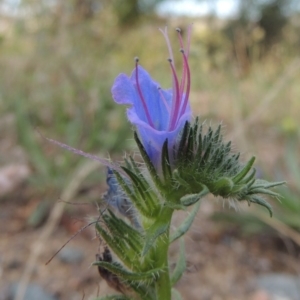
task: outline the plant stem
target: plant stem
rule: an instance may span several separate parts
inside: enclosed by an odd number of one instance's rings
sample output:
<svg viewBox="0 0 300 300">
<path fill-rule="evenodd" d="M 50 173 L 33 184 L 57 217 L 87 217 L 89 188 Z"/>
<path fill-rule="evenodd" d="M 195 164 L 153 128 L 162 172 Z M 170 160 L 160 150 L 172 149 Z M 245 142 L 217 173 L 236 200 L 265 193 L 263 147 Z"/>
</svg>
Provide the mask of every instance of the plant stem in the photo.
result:
<svg viewBox="0 0 300 300">
<path fill-rule="evenodd" d="M 157 241 L 156 254 L 155 256 L 156 260 L 156 266 L 165 270 L 159 274 L 159 277 L 156 283 L 156 288 L 157 300 L 171 300 L 171 286 L 169 270 L 168 261 L 169 236 L 169 235 L 169 228 L 165 233 L 158 237 Z M 169 225 L 172 217 L 173 210 L 169 208 L 164 208 L 160 216 L 164 221 L 168 220 Z"/>
</svg>

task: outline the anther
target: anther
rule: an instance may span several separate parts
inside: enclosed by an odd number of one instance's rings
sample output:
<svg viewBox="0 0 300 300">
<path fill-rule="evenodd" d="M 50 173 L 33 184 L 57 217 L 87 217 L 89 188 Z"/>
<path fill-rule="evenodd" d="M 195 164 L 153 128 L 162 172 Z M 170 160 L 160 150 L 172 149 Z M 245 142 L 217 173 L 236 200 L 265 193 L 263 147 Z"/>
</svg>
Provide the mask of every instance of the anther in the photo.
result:
<svg viewBox="0 0 300 300">
<path fill-rule="evenodd" d="M 138 63 L 139 61 L 139 57 L 135 57 L 134 59 L 135 63 Z"/>
<path fill-rule="evenodd" d="M 172 63 L 172 59 L 170 58 L 166 59 L 168 60 L 168 62 Z"/>
<path fill-rule="evenodd" d="M 181 29 L 180 28 L 176 28 L 176 31 L 179 33 L 181 33 Z"/>
</svg>

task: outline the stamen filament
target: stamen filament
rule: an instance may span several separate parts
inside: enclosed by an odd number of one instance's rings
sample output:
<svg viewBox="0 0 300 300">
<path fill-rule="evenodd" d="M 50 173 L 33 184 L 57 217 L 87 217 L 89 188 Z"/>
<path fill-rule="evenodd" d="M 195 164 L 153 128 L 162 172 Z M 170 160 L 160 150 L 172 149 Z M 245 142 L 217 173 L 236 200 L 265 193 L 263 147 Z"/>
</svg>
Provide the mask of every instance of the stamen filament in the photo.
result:
<svg viewBox="0 0 300 300">
<path fill-rule="evenodd" d="M 183 60 L 182 75 L 182 79 L 180 85 L 180 94 L 183 95 L 184 87 L 185 87 L 186 75 L 186 69 L 184 61 Z M 181 33 L 181 29 L 180 28 L 176 28 L 177 34 L 178 32 L 178 37 L 181 48 L 180 52 L 184 51 L 184 46 Z"/>
<path fill-rule="evenodd" d="M 173 93 L 172 110 L 171 119 L 170 121 L 169 130 L 173 130 L 175 126 L 177 119 L 178 114 L 180 107 L 180 102 L 181 98 L 180 95 L 180 91 L 178 79 L 174 66 L 171 59 L 169 59 L 171 69 L 173 77 L 174 84 L 173 89 Z"/>
<path fill-rule="evenodd" d="M 169 52 L 169 56 L 172 62 L 173 65 L 174 63 L 173 64 L 174 60 L 173 53 L 171 45 L 167 32 L 167 27 L 165 27 L 165 30 L 159 29 L 163 35 L 165 39 L 168 49 Z"/>
<path fill-rule="evenodd" d="M 186 74 L 187 78 L 187 82 L 185 95 L 183 103 L 181 107 L 180 114 L 181 115 L 185 112 L 188 102 L 190 92 L 191 78 L 190 74 L 190 70 L 187 57 L 184 51 L 183 50 L 181 51 L 183 56 L 184 67 Z"/>
<path fill-rule="evenodd" d="M 146 102 L 144 98 L 139 84 L 138 69 L 138 65 L 139 59 L 137 58 L 135 58 L 135 62 L 136 72 L 135 71 L 136 79 L 136 84 L 138 92 L 139 95 L 142 102 L 143 107 L 149 124 L 152 128 L 156 128 L 155 127 L 150 116 L 149 111 L 147 107 Z"/>
</svg>

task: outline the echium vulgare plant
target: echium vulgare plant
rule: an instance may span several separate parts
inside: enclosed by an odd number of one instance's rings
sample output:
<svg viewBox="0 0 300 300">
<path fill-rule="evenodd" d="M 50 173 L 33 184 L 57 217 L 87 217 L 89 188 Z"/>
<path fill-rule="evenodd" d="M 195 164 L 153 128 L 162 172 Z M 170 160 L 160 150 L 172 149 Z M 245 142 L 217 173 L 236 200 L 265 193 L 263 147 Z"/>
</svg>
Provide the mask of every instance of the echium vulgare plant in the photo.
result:
<svg viewBox="0 0 300 300">
<path fill-rule="evenodd" d="M 99 272 L 120 294 L 99 298 L 103 299 L 123 299 L 166 300 L 171 299 L 172 293 L 180 297 L 173 287 L 185 271 L 185 261 L 183 237 L 192 224 L 202 199 L 209 194 L 236 202 L 245 201 L 265 206 L 272 216 L 271 207 L 262 196 L 267 195 L 278 198 L 278 194 L 269 189 L 284 183 L 255 179 L 254 156 L 245 164 L 240 162 L 238 153 L 231 152 L 231 143 L 222 141 L 221 125 L 214 129 L 201 124 L 198 117 L 193 120 L 189 100 L 191 77 L 188 59 L 191 31 L 190 26 L 187 35 L 187 45 L 185 46 L 179 28 L 177 30 L 182 58 L 182 69 L 180 79 L 175 67 L 172 50 L 166 29 L 161 31 L 166 41 L 169 52 L 169 63 L 172 82 L 172 88 L 166 90 L 161 88 L 139 64 L 139 59 L 135 59 L 136 65 L 130 77 L 122 73 L 116 78 L 112 88 L 112 96 L 116 103 L 130 106 L 126 109 L 128 119 L 135 129 L 134 138 L 143 162 L 137 162 L 132 156 L 128 156 L 121 165 L 109 163 L 104 160 L 57 142 L 55 143 L 74 152 L 100 161 L 108 166 L 107 177 L 108 191 L 102 198 L 111 207 L 102 213 L 101 222 L 96 223 L 96 229 L 101 239 L 105 241 L 105 250 L 102 255 L 98 255 L 94 265 L 98 266 Z M 181 239 L 179 255 L 176 267 L 171 272 L 168 261 L 168 248 L 176 239 Z M 173 213 L 177 210 L 186 210 L 190 205 L 192 208 L 186 219 L 174 232 L 170 233 L 170 226 Z"/>
</svg>

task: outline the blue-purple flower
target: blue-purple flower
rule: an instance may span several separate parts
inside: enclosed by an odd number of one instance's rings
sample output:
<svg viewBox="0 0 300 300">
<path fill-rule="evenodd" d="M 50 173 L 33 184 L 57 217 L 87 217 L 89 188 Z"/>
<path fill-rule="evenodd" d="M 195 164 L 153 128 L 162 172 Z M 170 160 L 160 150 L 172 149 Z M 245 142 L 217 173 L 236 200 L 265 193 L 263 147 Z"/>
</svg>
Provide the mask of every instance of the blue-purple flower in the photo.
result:
<svg viewBox="0 0 300 300">
<path fill-rule="evenodd" d="M 136 127 L 140 137 L 149 157 L 156 166 L 160 164 L 161 151 L 164 143 L 168 138 L 168 143 L 169 149 L 172 149 L 178 139 L 178 136 L 186 121 L 190 121 L 191 117 L 191 111 L 188 99 L 190 90 L 190 71 L 188 63 L 189 45 L 191 28 L 188 29 L 188 44 L 186 50 L 184 48 L 180 30 L 177 30 L 183 59 L 182 75 L 180 80 L 179 80 L 174 63 L 172 50 L 166 29 L 161 31 L 165 38 L 169 51 L 170 56 L 169 60 L 172 77 L 172 88 L 167 90 L 160 88 L 159 84 L 152 79 L 146 70 L 138 65 L 138 59 L 136 59 L 136 66 L 131 75 L 121 74 L 117 77 L 112 88 L 112 94 L 115 101 L 119 104 L 123 104 L 131 106 L 127 110 L 127 115 L 130 122 Z"/>
</svg>

